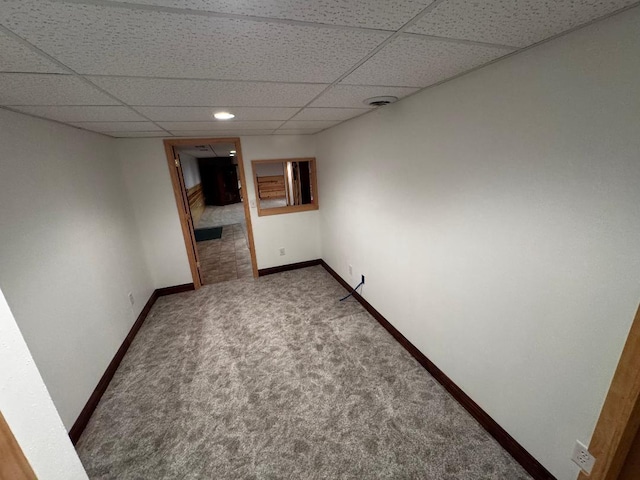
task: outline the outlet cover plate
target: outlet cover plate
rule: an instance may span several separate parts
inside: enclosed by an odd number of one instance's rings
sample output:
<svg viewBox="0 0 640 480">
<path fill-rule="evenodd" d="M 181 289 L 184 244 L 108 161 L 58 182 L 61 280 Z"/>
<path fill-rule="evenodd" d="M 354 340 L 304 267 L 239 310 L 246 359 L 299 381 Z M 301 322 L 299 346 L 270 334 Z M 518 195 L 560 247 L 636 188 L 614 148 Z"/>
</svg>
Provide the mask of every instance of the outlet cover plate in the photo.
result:
<svg viewBox="0 0 640 480">
<path fill-rule="evenodd" d="M 587 474 L 590 474 L 592 469 L 595 462 L 595 457 L 589 452 L 587 447 L 579 441 L 577 439 L 571 459 Z"/>
</svg>

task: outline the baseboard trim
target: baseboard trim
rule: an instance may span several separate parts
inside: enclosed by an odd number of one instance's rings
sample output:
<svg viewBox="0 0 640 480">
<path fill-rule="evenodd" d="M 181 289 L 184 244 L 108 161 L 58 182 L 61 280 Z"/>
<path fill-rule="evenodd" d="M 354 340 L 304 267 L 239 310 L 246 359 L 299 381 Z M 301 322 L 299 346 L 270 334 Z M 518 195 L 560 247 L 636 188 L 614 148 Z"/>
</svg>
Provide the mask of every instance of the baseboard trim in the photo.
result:
<svg viewBox="0 0 640 480">
<path fill-rule="evenodd" d="M 87 402 L 69 432 L 69 436 L 73 444 L 76 445 L 87 425 L 91 417 L 131 344 L 147 317 L 153 305 L 159 297 L 191 290 L 194 290 L 194 283 L 157 289 L 152 293 L 123 342 L 114 356 Z"/>
<path fill-rule="evenodd" d="M 155 293 L 156 293 L 158 297 L 163 296 L 195 290 L 194 283 L 189 283 L 173 286 L 156 289 Z"/>
<path fill-rule="evenodd" d="M 353 296 L 430 374 L 478 421 L 489 434 L 493 436 L 504 449 L 536 480 L 556 480 L 554 476 L 528 452 L 505 430 L 476 403 L 441 370 L 404 336 L 381 314 L 359 294 L 355 292 Z M 319 263 L 348 291 L 353 291 L 352 287 L 323 260 Z"/>
<path fill-rule="evenodd" d="M 257 270 L 260 277 L 277 273 L 293 270 L 305 268 L 313 266 L 320 265 L 323 260 L 317 259 L 313 260 L 300 262 L 279 266 L 262 269 Z"/>
</svg>

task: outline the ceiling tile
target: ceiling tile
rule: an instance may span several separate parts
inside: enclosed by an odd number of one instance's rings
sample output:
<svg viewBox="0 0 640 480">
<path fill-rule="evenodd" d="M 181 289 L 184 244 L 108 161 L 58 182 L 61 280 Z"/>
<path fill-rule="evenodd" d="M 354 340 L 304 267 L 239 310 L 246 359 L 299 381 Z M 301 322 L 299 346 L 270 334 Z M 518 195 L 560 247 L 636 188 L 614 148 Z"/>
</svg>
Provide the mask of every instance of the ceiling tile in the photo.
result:
<svg viewBox="0 0 640 480">
<path fill-rule="evenodd" d="M 268 106 L 291 107 L 303 107 L 329 85 L 323 84 L 291 84 L 194 80 L 126 78 L 118 77 L 89 77 L 92 81 L 129 105 L 150 106 L 214 106 L 219 105 L 264 107 Z"/>
<path fill-rule="evenodd" d="M 67 75 L 45 74 L 0 73 L 0 105 L 118 105 L 116 101 L 75 76 Z"/>
<path fill-rule="evenodd" d="M 268 135 L 272 133 L 273 129 L 260 129 L 256 130 L 245 130 L 223 131 L 197 130 L 199 131 L 173 131 L 171 132 L 174 136 L 200 138 L 217 137 L 234 137 L 248 135 Z"/>
<path fill-rule="evenodd" d="M 17 40 L 0 31 L 0 72 L 14 72 L 55 73 L 67 73 L 67 71 L 51 61 L 35 52 Z"/>
<path fill-rule="evenodd" d="M 273 133 L 276 135 L 309 135 L 317 133 L 323 130 L 321 129 L 284 129 L 282 130 L 278 130 Z"/>
<path fill-rule="evenodd" d="M 157 131 L 161 131 L 161 129 L 151 122 L 73 122 L 72 125 L 85 129 L 102 133 L 111 132 L 128 132 Z"/>
<path fill-rule="evenodd" d="M 232 112 L 236 116 L 235 121 L 276 120 L 287 120 L 299 110 L 299 108 L 271 107 L 260 108 L 242 107 L 141 107 L 135 107 L 140 112 L 145 115 L 150 119 L 156 121 L 211 121 L 213 112 L 224 110 Z"/>
<path fill-rule="evenodd" d="M 79 73 L 90 74 L 256 80 L 331 83 L 389 36 L 388 32 L 317 27 L 241 20 L 74 3 L 60 3 L 43 0 L 26 0 L 11 3 L 0 11 L 0 22 L 30 42 Z"/>
<path fill-rule="evenodd" d="M 411 94 L 419 90 L 419 88 L 401 87 L 365 86 L 353 85 L 336 85 L 323 94 L 309 106 L 312 107 L 345 107 L 358 108 L 367 107 L 363 102 L 368 98 L 378 96 L 394 96 L 400 98 Z"/>
<path fill-rule="evenodd" d="M 165 132 L 161 131 L 155 131 L 151 132 L 143 131 L 133 131 L 131 132 L 104 132 L 104 134 L 112 137 L 119 138 L 143 138 L 160 137 L 164 137 L 168 138 L 171 136 Z"/>
<path fill-rule="evenodd" d="M 22 106 L 15 109 L 19 111 L 30 114 L 63 122 L 95 122 L 128 121 L 142 121 L 147 120 L 127 107 L 121 106 Z"/>
<path fill-rule="evenodd" d="M 245 130 L 266 129 L 274 129 L 279 127 L 283 122 L 279 120 L 275 121 L 263 121 L 243 122 L 234 120 L 234 121 L 218 122 L 160 122 L 159 125 L 168 130 L 174 131 L 187 130 L 185 131 L 204 130 L 217 131 L 221 130 L 228 131 L 232 131 L 241 129 Z"/>
<path fill-rule="evenodd" d="M 386 46 L 343 80 L 344 84 L 399 85 L 417 87 L 424 87 L 438 82 L 512 52 L 511 48 L 497 48 L 486 46 L 437 40 L 415 35 L 397 37 L 393 42 Z"/>
<path fill-rule="evenodd" d="M 290 120 L 311 120 L 315 121 L 320 120 L 336 120 L 341 121 L 364 114 L 370 110 L 363 105 L 363 108 L 306 108 L 304 109 Z"/>
<path fill-rule="evenodd" d="M 315 0 L 310 6 L 310 2 L 301 0 L 219 0 L 215 2 L 208 0 L 120 0 L 124 2 L 211 11 L 223 13 L 295 20 L 327 24 L 396 30 L 419 13 L 422 9 L 431 4 L 433 0 L 373 0 L 360 1 L 338 0 Z"/>
<path fill-rule="evenodd" d="M 285 123 L 280 127 L 283 129 L 324 129 L 338 124 L 341 121 L 297 121 L 293 120 Z"/>
<path fill-rule="evenodd" d="M 467 0 L 447 0 L 436 7 L 407 31 L 412 32 L 524 47 L 592 20 L 626 6 L 636 3 L 637 0 L 487 0 L 471 2 Z"/>
</svg>

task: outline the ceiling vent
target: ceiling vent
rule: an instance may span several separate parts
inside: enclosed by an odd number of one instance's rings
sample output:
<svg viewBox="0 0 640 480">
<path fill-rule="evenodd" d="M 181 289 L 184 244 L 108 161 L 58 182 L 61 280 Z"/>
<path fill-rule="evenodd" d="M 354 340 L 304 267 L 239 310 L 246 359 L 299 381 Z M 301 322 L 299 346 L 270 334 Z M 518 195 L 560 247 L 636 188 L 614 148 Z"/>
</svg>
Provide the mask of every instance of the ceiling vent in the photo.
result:
<svg viewBox="0 0 640 480">
<path fill-rule="evenodd" d="M 380 96 L 376 97 L 372 97 L 365 100 L 364 104 L 371 106 L 376 107 L 387 105 L 396 102 L 399 98 L 392 96 Z"/>
</svg>

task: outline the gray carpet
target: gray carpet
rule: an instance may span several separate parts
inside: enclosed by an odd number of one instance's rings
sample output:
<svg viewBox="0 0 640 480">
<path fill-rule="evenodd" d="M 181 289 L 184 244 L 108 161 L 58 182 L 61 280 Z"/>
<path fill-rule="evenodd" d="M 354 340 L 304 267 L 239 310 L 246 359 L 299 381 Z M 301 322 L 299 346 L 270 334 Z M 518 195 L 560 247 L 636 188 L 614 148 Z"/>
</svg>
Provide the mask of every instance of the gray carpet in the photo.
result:
<svg viewBox="0 0 640 480">
<path fill-rule="evenodd" d="M 530 479 L 528 475 L 396 341 L 353 300 L 337 303 L 345 290 L 319 266 L 260 278 L 233 281 L 159 299 L 128 352 L 78 444 L 78 452 L 92 479 L 452 479 Z"/>
</svg>

